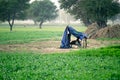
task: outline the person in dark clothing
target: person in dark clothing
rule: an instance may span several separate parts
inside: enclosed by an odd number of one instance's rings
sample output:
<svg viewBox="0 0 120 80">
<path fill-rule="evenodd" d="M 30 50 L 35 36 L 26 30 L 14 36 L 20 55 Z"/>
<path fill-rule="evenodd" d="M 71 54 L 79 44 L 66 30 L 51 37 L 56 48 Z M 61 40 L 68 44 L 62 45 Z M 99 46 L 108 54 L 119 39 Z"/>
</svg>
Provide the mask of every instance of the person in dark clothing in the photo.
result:
<svg viewBox="0 0 120 80">
<path fill-rule="evenodd" d="M 78 43 L 81 47 L 81 44 L 79 40 L 83 41 L 81 40 L 85 38 L 87 39 L 87 35 L 81 32 L 76 31 L 75 29 L 69 26 L 67 26 L 64 32 L 61 42 L 60 48 L 71 48 L 71 45 L 77 42 L 78 42 Z M 71 35 L 75 36 L 77 39 L 75 41 L 71 42 L 70 43 L 71 39 Z"/>
</svg>

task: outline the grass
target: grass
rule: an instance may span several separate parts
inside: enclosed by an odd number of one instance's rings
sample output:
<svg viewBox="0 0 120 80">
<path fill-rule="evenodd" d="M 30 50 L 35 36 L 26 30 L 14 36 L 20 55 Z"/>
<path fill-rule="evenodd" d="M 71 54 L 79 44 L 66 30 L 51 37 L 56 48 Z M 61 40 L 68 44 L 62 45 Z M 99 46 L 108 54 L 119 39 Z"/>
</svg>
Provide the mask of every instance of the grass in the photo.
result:
<svg viewBox="0 0 120 80">
<path fill-rule="evenodd" d="M 35 26 L 33 27 L 29 26 L 31 27 L 26 26 L 28 27 L 19 26 L 15 26 L 14 25 L 13 30 L 11 33 L 9 30 L 9 26 L 1 26 L 0 29 L 0 44 L 10 44 L 23 43 L 27 43 L 33 41 L 53 40 L 60 40 L 62 35 L 65 28 L 65 26 L 58 26 L 60 27 L 54 26 L 44 26 L 43 29 L 39 29 L 39 28 Z M 73 27 L 82 32 L 85 31 L 86 28 L 84 27 Z"/>
<path fill-rule="evenodd" d="M 64 54 L 36 54 L 29 52 L 1 52 L 0 55 L 0 79 L 3 80 L 120 80 L 120 72 L 119 74 L 120 68 L 120 46 L 112 46 L 110 47 L 102 48 L 98 49 L 84 50 L 77 51 Z"/>
<path fill-rule="evenodd" d="M 0 32 L 0 44 L 10 44 L 21 43 L 25 43 L 33 41 L 39 41 L 44 40 L 57 39 L 58 37 L 58 40 L 60 36 L 62 36 L 61 32 L 57 32 L 56 34 L 56 32 L 48 31 L 17 31 L 15 32 Z"/>
</svg>

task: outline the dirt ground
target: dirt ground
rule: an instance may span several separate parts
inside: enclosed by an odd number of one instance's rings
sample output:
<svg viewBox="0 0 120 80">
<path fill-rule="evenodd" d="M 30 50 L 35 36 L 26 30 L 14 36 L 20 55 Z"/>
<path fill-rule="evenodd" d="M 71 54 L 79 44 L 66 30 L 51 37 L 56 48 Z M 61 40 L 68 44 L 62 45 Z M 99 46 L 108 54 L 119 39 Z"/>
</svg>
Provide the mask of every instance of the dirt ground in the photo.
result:
<svg viewBox="0 0 120 80">
<path fill-rule="evenodd" d="M 75 50 L 77 50 L 82 49 L 76 46 L 73 46 L 73 48 L 67 49 L 60 49 L 59 46 L 60 48 L 60 43 L 62 42 L 58 41 L 43 41 L 41 42 L 34 42 L 22 44 L 11 44 L 7 45 L 9 44 L 1 45 L 0 46 L 0 51 L 9 51 L 7 52 L 12 51 L 21 51 L 19 52 L 23 51 L 22 52 L 24 51 L 42 53 L 54 53 L 67 52 Z M 113 44 L 120 44 L 120 41 L 101 41 L 93 39 L 88 39 L 88 43 L 87 41 L 88 44 L 86 49 L 97 48 L 103 47 L 106 46 Z"/>
</svg>

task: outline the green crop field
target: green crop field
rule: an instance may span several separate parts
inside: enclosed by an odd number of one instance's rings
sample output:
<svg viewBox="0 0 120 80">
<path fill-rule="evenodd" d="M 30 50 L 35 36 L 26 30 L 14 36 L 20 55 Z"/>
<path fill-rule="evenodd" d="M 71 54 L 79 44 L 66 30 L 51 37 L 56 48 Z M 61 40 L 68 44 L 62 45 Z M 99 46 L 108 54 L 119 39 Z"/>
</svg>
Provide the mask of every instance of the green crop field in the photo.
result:
<svg viewBox="0 0 120 80">
<path fill-rule="evenodd" d="M 9 44 L 14 43 L 12 44 L 17 43 L 24 43 L 32 41 L 39 41 L 43 40 L 56 39 L 56 38 L 61 36 L 62 34 L 62 32 L 58 30 L 57 32 L 56 32 L 52 30 L 53 28 L 52 29 L 48 27 L 47 29 L 45 28 L 44 28 L 41 30 L 35 27 L 24 27 L 26 28 L 22 27 L 13 28 L 13 32 L 11 32 L 10 33 L 9 28 L 6 28 L 2 27 L 0 31 L 0 38 L 1 36 L 0 40 L 0 44 Z M 50 30 L 47 30 L 48 29 Z"/>
<path fill-rule="evenodd" d="M 51 54 L 47 53 L 48 54 L 44 54 L 40 52 L 24 51 L 25 50 L 17 51 L 18 50 L 10 51 L 6 50 L 7 48 L 3 46 L 5 45 L 9 45 L 24 44 L 29 44 L 33 42 L 49 41 L 51 40 L 56 41 L 60 41 L 64 30 L 66 26 L 51 26 L 53 25 L 48 26 L 44 26 L 42 30 L 37 27 L 27 26 L 28 27 L 18 26 L 14 26 L 13 31 L 11 32 L 9 31 L 9 27 L 5 25 L 1 25 L 0 28 L 0 47 L 4 47 L 2 48 L 5 50 L 0 49 L 0 80 L 120 80 L 120 45 L 111 46 L 94 49 L 82 49 L 74 51 L 66 52 L 55 52 Z M 84 27 L 73 27 L 76 29 L 82 32 L 83 32 L 87 29 Z"/>
<path fill-rule="evenodd" d="M 110 47 L 93 50 L 82 50 L 68 53 L 64 54 L 40 54 L 21 52 L 1 52 L 0 55 L 0 79 L 3 80 L 120 80 L 120 46 L 113 46 L 115 47 Z"/>
<path fill-rule="evenodd" d="M 15 26 L 14 25 L 13 30 L 11 33 L 9 30 L 9 26 L 4 26 L 4 25 L 0 27 L 0 44 L 10 44 L 21 43 L 25 43 L 33 41 L 39 41 L 52 40 L 50 39 L 55 40 L 60 40 L 62 36 L 64 30 L 66 26 L 57 26 L 59 27 L 55 26 L 46 26 L 42 28 L 44 29 L 39 29 L 37 26 L 31 27 L 32 26 L 28 27 L 30 26 L 26 27 L 20 26 Z M 86 27 L 75 27 L 73 28 L 77 29 L 82 32 L 85 31 Z"/>
</svg>

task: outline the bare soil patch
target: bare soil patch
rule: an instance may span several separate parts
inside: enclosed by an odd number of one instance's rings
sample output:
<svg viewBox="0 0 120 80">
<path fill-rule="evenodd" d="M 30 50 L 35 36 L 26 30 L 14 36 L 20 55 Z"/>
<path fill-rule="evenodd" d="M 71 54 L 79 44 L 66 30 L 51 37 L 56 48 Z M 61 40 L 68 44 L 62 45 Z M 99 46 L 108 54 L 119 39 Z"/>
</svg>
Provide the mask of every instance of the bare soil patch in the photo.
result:
<svg viewBox="0 0 120 80">
<path fill-rule="evenodd" d="M 58 52 L 56 53 L 65 52 L 69 52 L 71 50 L 77 50 L 78 48 L 65 49 L 61 49 L 59 48 L 60 44 L 60 41 L 42 41 L 40 42 L 36 42 L 21 44 L 12 44 L 6 45 L 8 44 L 4 45 L 0 45 L 0 51 L 27 51 L 30 52 L 28 51 L 32 52 L 30 51 L 34 52 L 47 53 L 54 53 Z"/>
<path fill-rule="evenodd" d="M 41 42 L 36 42 L 21 44 L 13 44 L 7 45 L 9 44 L 4 45 L 0 45 L 0 51 L 9 51 L 7 52 L 14 51 L 18 51 L 22 52 L 26 51 L 29 52 L 29 51 L 31 52 L 44 53 L 42 54 L 47 53 L 62 53 L 60 52 L 64 53 L 67 52 L 82 49 L 76 46 L 73 46 L 73 48 L 67 49 L 60 49 L 59 47 L 61 42 L 59 41 L 43 41 Z M 103 47 L 108 45 L 115 44 L 120 44 L 120 41 L 101 41 L 93 39 L 88 39 L 88 45 L 86 49 L 97 48 Z"/>
</svg>

